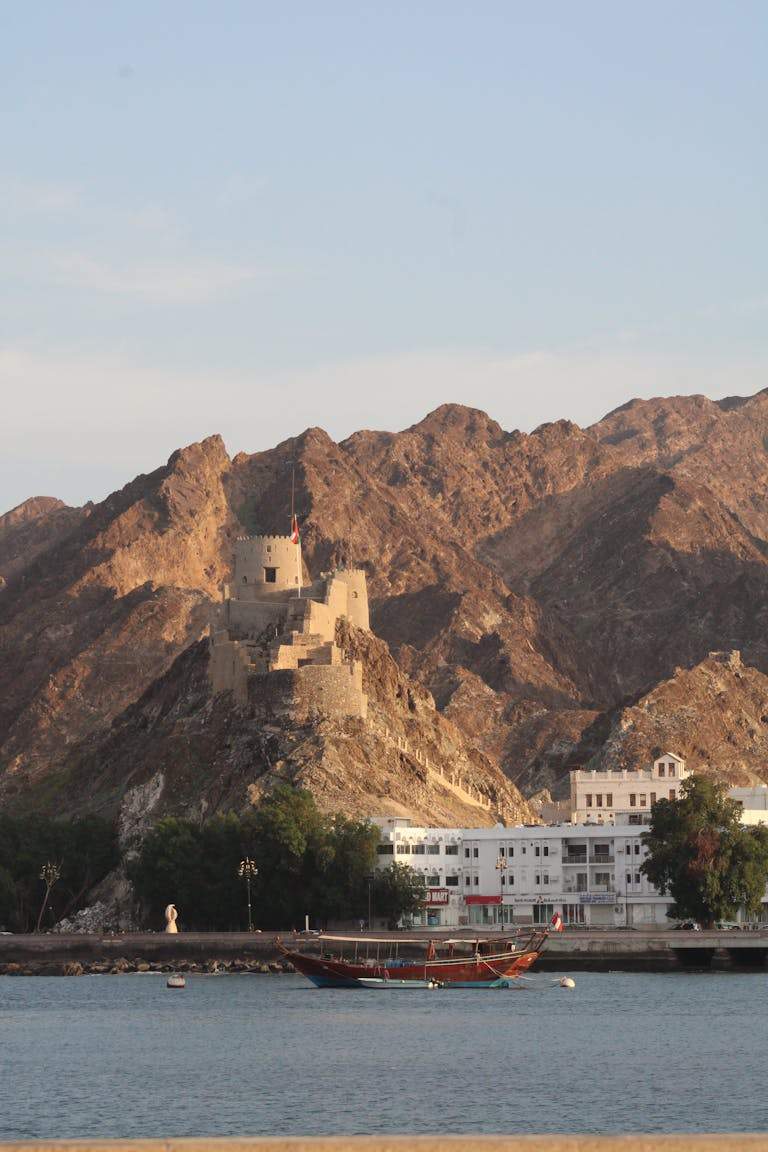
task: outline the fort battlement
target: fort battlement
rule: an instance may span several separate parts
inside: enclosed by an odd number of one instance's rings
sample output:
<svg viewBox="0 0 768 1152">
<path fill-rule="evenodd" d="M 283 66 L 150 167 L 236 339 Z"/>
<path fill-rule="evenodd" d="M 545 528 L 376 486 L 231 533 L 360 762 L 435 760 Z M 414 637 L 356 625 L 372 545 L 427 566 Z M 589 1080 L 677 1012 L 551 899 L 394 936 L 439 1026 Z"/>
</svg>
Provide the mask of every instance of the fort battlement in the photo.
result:
<svg viewBox="0 0 768 1152">
<path fill-rule="evenodd" d="M 256 535 L 236 538 L 234 552 L 234 570 L 231 584 L 225 586 L 224 605 L 211 638 L 209 673 L 213 693 L 231 691 L 240 706 L 253 706 L 260 700 L 271 712 L 302 717 L 310 715 L 367 716 L 367 700 L 362 690 L 362 666 L 356 661 L 347 661 L 335 642 L 337 620 L 345 618 L 357 627 L 369 629 L 369 613 L 365 570 L 354 568 L 341 568 L 322 575 L 318 581 L 307 580 L 299 545 L 286 535 Z"/>
</svg>

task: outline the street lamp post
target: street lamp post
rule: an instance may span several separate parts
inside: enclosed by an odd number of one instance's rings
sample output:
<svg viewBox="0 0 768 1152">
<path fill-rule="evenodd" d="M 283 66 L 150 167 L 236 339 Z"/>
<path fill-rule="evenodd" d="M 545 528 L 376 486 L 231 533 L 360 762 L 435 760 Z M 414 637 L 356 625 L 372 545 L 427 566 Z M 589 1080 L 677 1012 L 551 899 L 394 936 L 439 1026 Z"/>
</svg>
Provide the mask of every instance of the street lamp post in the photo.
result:
<svg viewBox="0 0 768 1152">
<path fill-rule="evenodd" d="M 504 875 L 504 871 L 507 866 L 507 861 L 504 855 L 499 854 L 495 866 L 499 876 L 500 901 L 499 908 L 499 927 L 502 932 L 504 925 L 503 920 Z"/>
<path fill-rule="evenodd" d="M 251 897 L 251 880 L 258 875 L 258 869 L 250 858 L 246 856 L 240 863 L 238 870 L 238 876 L 245 879 L 247 894 L 248 920 L 248 931 L 253 932 Z"/>
<path fill-rule="evenodd" d="M 367 873 L 366 878 L 368 889 L 368 931 L 370 932 L 372 928 L 372 904 L 373 886 L 375 877 L 373 873 Z"/>
</svg>

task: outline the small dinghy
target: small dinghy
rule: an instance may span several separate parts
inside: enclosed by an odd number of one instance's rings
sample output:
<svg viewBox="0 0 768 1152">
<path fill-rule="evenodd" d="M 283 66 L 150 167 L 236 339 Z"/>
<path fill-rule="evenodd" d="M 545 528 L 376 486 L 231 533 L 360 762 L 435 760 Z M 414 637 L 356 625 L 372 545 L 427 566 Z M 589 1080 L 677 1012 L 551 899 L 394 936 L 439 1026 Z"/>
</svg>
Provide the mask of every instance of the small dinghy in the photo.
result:
<svg viewBox="0 0 768 1152">
<path fill-rule="evenodd" d="M 367 977 L 358 977 L 357 982 L 362 987 L 374 990 L 415 989 L 434 989 L 444 987 L 440 982 L 432 980 L 404 980 L 389 978 Z"/>
<path fill-rule="evenodd" d="M 186 986 L 185 976 L 178 974 L 171 974 L 167 980 L 167 988 L 182 989 Z"/>
</svg>

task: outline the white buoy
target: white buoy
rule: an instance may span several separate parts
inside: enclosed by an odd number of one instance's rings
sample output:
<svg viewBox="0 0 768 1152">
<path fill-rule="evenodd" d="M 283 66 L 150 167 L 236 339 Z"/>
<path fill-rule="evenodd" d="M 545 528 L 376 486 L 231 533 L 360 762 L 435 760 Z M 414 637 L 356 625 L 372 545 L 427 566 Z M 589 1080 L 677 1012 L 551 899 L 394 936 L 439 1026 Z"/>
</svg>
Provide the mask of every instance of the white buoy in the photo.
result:
<svg viewBox="0 0 768 1152">
<path fill-rule="evenodd" d="M 559 984 L 561 988 L 571 989 L 575 988 L 575 981 L 572 977 L 565 976 L 560 979 Z"/>
</svg>

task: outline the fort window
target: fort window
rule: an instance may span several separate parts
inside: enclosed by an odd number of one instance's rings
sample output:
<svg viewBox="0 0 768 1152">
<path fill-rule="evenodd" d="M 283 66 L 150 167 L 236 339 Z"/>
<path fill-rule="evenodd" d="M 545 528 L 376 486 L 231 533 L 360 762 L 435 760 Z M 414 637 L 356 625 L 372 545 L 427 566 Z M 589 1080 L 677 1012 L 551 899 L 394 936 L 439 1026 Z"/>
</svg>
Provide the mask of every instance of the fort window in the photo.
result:
<svg viewBox="0 0 768 1152">
<path fill-rule="evenodd" d="M 266 583 L 276 583 L 277 575 L 277 568 L 273 567 L 264 567 L 264 579 Z"/>
</svg>

